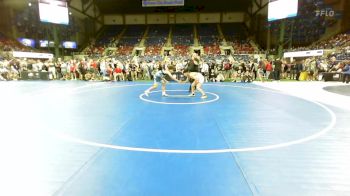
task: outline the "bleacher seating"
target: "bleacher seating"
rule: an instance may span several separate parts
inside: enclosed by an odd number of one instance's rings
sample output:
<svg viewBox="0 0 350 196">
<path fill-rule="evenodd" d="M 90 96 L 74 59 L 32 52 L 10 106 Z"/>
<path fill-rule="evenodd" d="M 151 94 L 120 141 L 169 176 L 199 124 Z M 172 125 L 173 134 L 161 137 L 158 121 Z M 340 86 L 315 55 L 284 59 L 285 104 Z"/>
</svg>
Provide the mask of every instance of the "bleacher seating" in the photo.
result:
<svg viewBox="0 0 350 196">
<path fill-rule="evenodd" d="M 295 47 L 288 49 L 288 51 L 301 51 L 305 50 L 324 49 L 335 49 L 339 51 L 341 51 L 345 49 L 346 47 L 350 47 L 350 33 L 340 33 L 342 34 L 338 34 L 328 39 L 322 41 L 316 42 L 315 42 L 309 46 Z M 346 51 L 343 52 L 346 53 Z"/>
<path fill-rule="evenodd" d="M 174 54 L 177 55 L 184 56 L 188 55 L 189 50 L 189 46 L 187 45 L 174 45 Z"/>
<path fill-rule="evenodd" d="M 104 48 L 114 42 L 119 43 L 115 46 L 118 48 L 116 54 L 121 54 L 130 55 L 132 52 L 134 47 L 140 44 L 147 26 L 137 25 L 133 25 L 131 26 L 108 26 L 96 42 L 98 43 L 91 48 L 89 54 L 101 55 L 104 51 Z M 254 48 L 246 38 L 246 31 L 245 26 L 241 23 L 229 23 L 227 24 L 221 24 L 222 31 L 226 40 L 229 45 L 233 46 L 235 53 L 240 54 L 250 54 L 254 52 Z M 220 46 L 224 42 L 220 38 L 217 26 L 217 24 L 200 24 L 196 26 L 200 45 L 203 46 L 204 54 L 211 55 L 216 55 L 221 54 Z M 149 27 L 147 36 L 144 43 L 145 49 L 145 55 L 155 56 L 160 54 L 168 39 L 170 27 L 169 25 L 151 25 Z M 174 54 L 181 55 L 188 55 L 189 47 L 194 45 L 194 25 L 191 24 L 187 25 L 174 25 L 172 28 L 172 45 L 174 48 Z M 125 27 L 126 30 L 122 37 L 117 41 L 116 37 Z"/>
<path fill-rule="evenodd" d="M 197 30 L 198 34 L 199 42 L 203 47 L 205 55 L 206 54 L 219 54 L 221 53 L 220 48 L 219 46 L 221 41 L 219 37 L 219 35 L 216 24 L 199 24 L 201 25 L 197 25 Z"/>
<path fill-rule="evenodd" d="M 166 43 L 167 37 L 148 37 L 146 40 L 146 44 L 147 46 L 160 45 L 164 45 Z"/>
<path fill-rule="evenodd" d="M 149 27 L 148 37 L 167 37 L 169 33 L 169 26 L 167 25 L 153 25 Z"/>
<path fill-rule="evenodd" d="M 135 37 L 140 38 L 142 37 L 144 32 L 146 28 L 146 26 L 144 25 L 129 25 L 131 26 L 127 26 L 127 28 L 123 36 L 124 37 Z"/>
<path fill-rule="evenodd" d="M 96 42 L 96 46 L 113 46 L 113 43 L 120 32 L 122 31 L 123 27 L 124 26 L 107 26 L 103 33 L 104 34 L 101 34 L 99 38 Z"/>
<path fill-rule="evenodd" d="M 161 53 L 162 46 L 160 45 L 153 45 L 151 46 L 147 46 L 145 51 L 145 55 L 151 55 L 149 56 L 158 55 Z"/>
<path fill-rule="evenodd" d="M 175 45 L 181 45 L 188 46 L 193 45 L 194 40 L 193 35 L 193 25 L 175 25 L 173 29 L 173 33 L 172 44 Z"/>
<path fill-rule="evenodd" d="M 350 60 L 350 53 L 341 52 L 337 54 L 336 53 L 336 58 L 339 62 L 340 61 Z"/>
<path fill-rule="evenodd" d="M 138 44 L 141 40 L 141 38 L 139 37 L 124 37 L 120 39 L 118 43 L 118 46 L 134 46 Z"/>
<path fill-rule="evenodd" d="M 203 47 L 204 53 L 208 55 L 217 54 L 221 54 L 220 46 L 218 45 L 208 45 Z"/>
<path fill-rule="evenodd" d="M 6 51 L 4 52 L 13 51 L 34 51 L 34 48 L 27 47 L 23 45 L 16 40 L 6 37 L 4 34 L 0 33 L 0 51 Z"/>
<path fill-rule="evenodd" d="M 198 36 L 200 44 L 203 46 L 204 52 L 206 54 L 220 54 L 221 52 L 219 46 L 221 41 L 219 37 L 219 35 L 216 24 L 201 24 L 197 26 L 197 28 Z"/>
<path fill-rule="evenodd" d="M 134 47 L 140 44 L 147 26 L 138 25 L 126 26 L 128 27 L 114 26 L 107 27 L 105 31 L 97 42 L 99 43 L 98 48 L 92 48 L 92 53 L 103 54 L 103 46 L 107 46 L 109 42 L 114 42 L 117 34 L 119 34 L 124 27 L 126 30 L 122 37 L 118 41 L 117 48 L 118 46 L 117 54 L 123 54 L 130 55 Z M 241 23 L 233 23 L 229 24 L 222 24 L 223 33 L 229 45 L 232 45 L 236 53 L 242 54 L 249 53 L 253 53 L 254 49 L 246 38 L 246 31 L 244 25 Z M 219 35 L 217 24 L 200 24 L 196 26 L 200 45 L 203 46 L 204 54 L 215 55 L 221 54 L 220 45 L 223 45 Z M 151 25 L 149 27 L 147 36 L 144 43 L 145 48 L 145 55 L 155 56 L 160 54 L 162 49 L 166 43 L 169 35 L 170 25 Z M 190 24 L 186 25 L 174 25 L 172 28 L 172 45 L 174 48 L 174 54 L 181 55 L 188 55 L 189 47 L 194 45 L 194 25 Z"/>
<path fill-rule="evenodd" d="M 335 17 L 317 16 L 315 11 L 318 10 L 334 10 L 331 4 L 324 0 L 299 0 L 299 5 L 298 16 L 291 18 L 285 19 L 286 25 L 285 37 L 286 41 L 289 39 L 291 34 L 293 35 L 292 39 L 294 45 L 308 45 L 320 39 L 323 34 L 324 36 L 326 29 L 335 25 L 339 16 L 337 11 Z M 280 21 L 274 21 L 269 24 L 272 32 L 275 36 L 278 36 L 279 32 Z M 311 12 L 310 10 L 315 10 Z"/>
<path fill-rule="evenodd" d="M 222 24 L 221 27 L 226 40 L 228 44 L 232 46 L 234 50 L 234 53 L 239 54 L 250 54 L 254 52 L 254 48 L 249 42 L 246 35 L 247 35 L 244 25 L 241 23 L 235 23 L 233 24 Z"/>
<path fill-rule="evenodd" d="M 228 40 L 233 40 L 246 39 L 246 31 L 244 25 L 241 23 L 232 23 L 230 24 L 221 24 L 221 28 L 224 35 L 227 41 Z"/>
<path fill-rule="evenodd" d="M 146 41 L 146 46 L 145 55 L 156 55 L 160 54 L 162 48 L 166 42 L 167 37 L 148 37 Z"/>
<path fill-rule="evenodd" d="M 122 38 L 120 38 L 118 43 L 117 45 L 118 49 L 117 53 L 123 55 L 130 55 L 132 52 L 134 47 L 138 45 L 140 42 L 144 33 L 146 27 L 143 25 L 130 25 L 132 26 L 127 26 L 126 29 L 125 33 L 124 33 Z"/>
<path fill-rule="evenodd" d="M 118 49 L 117 54 L 122 55 L 131 55 L 131 54 L 133 50 L 134 46 L 122 45 L 118 47 Z"/>
<path fill-rule="evenodd" d="M 146 40 L 146 46 L 145 55 L 156 55 L 160 54 L 162 48 L 165 44 L 167 40 L 169 32 L 169 26 L 167 25 L 152 25 L 154 26 L 150 26 L 147 39 Z"/>
<path fill-rule="evenodd" d="M 193 32 L 193 25 L 177 25 L 173 27 L 173 31 L 172 44 L 174 48 L 174 53 L 178 55 L 187 55 L 188 53 L 189 46 L 193 45 L 194 41 Z"/>
</svg>

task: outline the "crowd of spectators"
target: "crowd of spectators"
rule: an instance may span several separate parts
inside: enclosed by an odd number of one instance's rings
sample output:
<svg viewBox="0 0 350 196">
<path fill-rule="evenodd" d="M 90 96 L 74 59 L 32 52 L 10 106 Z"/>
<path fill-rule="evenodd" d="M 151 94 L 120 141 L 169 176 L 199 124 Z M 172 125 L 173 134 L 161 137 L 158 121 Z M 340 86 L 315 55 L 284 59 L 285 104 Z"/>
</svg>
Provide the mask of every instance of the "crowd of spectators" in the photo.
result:
<svg viewBox="0 0 350 196">
<path fill-rule="evenodd" d="M 151 45 L 146 47 L 145 54 L 147 56 L 152 56 L 159 55 L 161 52 L 163 45 L 159 45 L 161 44 L 157 45 Z"/>
<path fill-rule="evenodd" d="M 151 25 L 146 36 L 142 36 L 145 34 L 145 27 L 134 25 L 135 26 L 126 27 L 126 31 L 121 37 L 117 39 L 118 36 L 125 27 L 119 26 L 111 26 L 107 27 L 104 33 L 95 41 L 85 48 L 83 52 L 88 55 L 92 55 L 96 57 L 104 55 L 105 48 L 110 47 L 117 48 L 116 54 L 125 55 L 130 55 L 133 51 L 133 47 L 138 46 L 145 47 L 145 55 L 158 55 L 161 53 L 163 46 L 173 46 L 173 54 L 182 56 L 187 54 L 189 52 L 189 48 L 194 45 L 194 25 L 176 25 L 172 27 L 169 25 Z M 238 24 L 221 24 L 224 34 L 223 38 L 226 38 L 228 45 L 233 47 L 235 54 L 253 54 L 255 50 L 245 35 L 246 31 L 242 24 L 236 23 Z M 221 54 L 220 46 L 224 43 L 222 38 L 219 36 L 217 24 L 201 24 L 196 26 L 198 31 L 197 34 L 199 45 L 203 47 L 204 53 L 205 55 Z M 169 32 L 171 28 L 172 28 L 171 45 L 169 42 L 168 44 Z M 140 45 L 142 39 L 145 39 L 144 45 Z"/>
<path fill-rule="evenodd" d="M 183 56 L 189 53 L 189 46 L 185 45 L 174 45 L 174 49 L 173 50 L 175 51 L 173 51 L 175 55 Z"/>
<path fill-rule="evenodd" d="M 298 47 L 294 47 L 290 49 L 287 49 L 287 51 L 299 51 L 312 50 L 323 49 L 330 50 L 334 49 L 335 50 L 340 50 L 338 51 L 348 48 L 350 45 L 350 32 L 348 33 L 344 33 L 338 34 L 328 39 L 322 41 L 316 42 L 308 46 Z"/>
<path fill-rule="evenodd" d="M 329 55 L 328 59 L 333 59 L 327 61 L 327 57 L 318 57 L 311 60 L 305 60 L 304 66 L 306 66 L 306 70 L 311 73 L 315 74 L 313 78 L 315 78 L 317 74 L 320 70 L 326 72 L 342 72 L 342 68 L 345 68 L 345 64 L 349 64 L 350 58 L 350 33 L 342 33 L 344 34 L 339 34 L 328 39 L 323 41 L 317 42 L 307 47 L 302 47 L 294 48 L 288 51 L 304 51 L 318 49 L 326 49 L 334 51 Z M 316 62 L 316 66 L 312 65 Z"/>
<path fill-rule="evenodd" d="M 193 27 L 192 25 L 178 25 L 180 26 L 175 26 L 173 29 L 172 44 L 174 48 L 174 54 L 183 56 L 184 55 L 188 54 L 189 50 L 189 47 L 194 44 L 194 40 Z"/>
<path fill-rule="evenodd" d="M 267 80 L 277 80 L 283 79 L 294 80 L 313 81 L 317 81 L 325 79 L 324 76 L 325 73 L 343 73 L 345 66 L 350 64 L 350 60 L 338 61 L 334 55 L 331 55 L 327 57 L 317 57 L 301 58 L 297 58 L 291 62 L 287 59 L 279 61 L 271 61 L 265 60 L 264 62 L 260 62 L 263 68 L 265 65 L 265 76 Z"/>
<path fill-rule="evenodd" d="M 294 44 L 299 45 L 309 45 L 318 40 L 325 34 L 327 28 L 331 28 L 335 25 L 338 20 L 341 13 L 333 9 L 334 1 L 333 3 L 329 1 L 325 0 L 299 0 L 298 13 L 296 17 L 287 18 L 287 19 L 270 22 L 265 26 L 270 27 L 271 33 L 278 37 L 280 30 L 280 23 L 285 21 L 285 35 L 292 35 L 292 39 Z M 322 15 L 318 13 L 322 10 L 325 11 L 334 11 L 334 16 L 328 17 L 324 14 Z M 289 37 L 284 41 L 288 41 Z"/>
<path fill-rule="evenodd" d="M 350 46 L 350 33 L 342 33 L 344 34 L 339 34 L 327 40 L 316 42 L 310 46 L 311 48 L 318 49 L 342 49 Z"/>
<path fill-rule="evenodd" d="M 169 30 L 169 26 L 165 25 L 154 25 L 156 26 L 151 26 L 149 30 L 147 39 L 146 40 L 146 47 L 145 54 L 146 56 L 150 56 L 159 55 L 161 52 L 163 45 L 164 47 L 166 43 L 168 38 Z"/>
<path fill-rule="evenodd" d="M 105 50 L 105 47 L 100 46 L 96 46 L 96 45 L 92 43 L 88 45 L 83 51 L 83 53 L 89 56 L 99 57 L 102 56 Z"/>
<path fill-rule="evenodd" d="M 203 47 L 204 53 L 204 54 L 209 55 L 217 54 L 221 54 L 221 50 L 219 45 L 215 44 L 211 45 L 207 45 Z"/>
<path fill-rule="evenodd" d="M 11 39 L 1 33 L 0 34 L 0 51 L 4 52 L 17 51 L 35 51 L 35 49 L 28 47 L 27 47 L 20 43 L 16 40 Z"/>
<path fill-rule="evenodd" d="M 65 60 L 58 59 L 57 61 L 49 60 L 17 59 L 8 59 L 4 58 L 0 60 L 0 70 L 1 80 L 16 80 L 22 78 L 22 73 L 32 73 L 32 77 L 27 79 L 38 79 L 33 76 L 39 72 L 47 72 L 49 75 L 49 79 L 58 80 L 77 80 L 100 81 L 104 80 L 113 81 L 124 81 L 147 80 L 152 79 L 154 73 L 161 62 L 167 62 L 169 66 L 175 67 L 177 78 L 190 60 L 189 54 L 182 56 L 167 56 L 163 57 L 159 56 L 155 57 L 143 56 L 119 55 L 108 57 L 96 58 L 88 57 L 83 59 Z M 323 73 L 334 72 L 341 73 L 345 73 L 350 64 L 349 60 L 338 61 L 334 55 L 323 57 L 298 58 L 291 62 L 287 59 L 257 59 L 252 55 L 203 55 L 199 63 L 199 71 L 203 73 L 207 81 L 216 81 L 251 82 L 255 80 L 259 80 L 263 82 L 271 80 L 278 81 L 282 79 L 293 80 L 307 80 L 311 81 L 318 80 L 322 80 Z"/>
<path fill-rule="evenodd" d="M 258 51 L 255 51 L 254 47 L 251 45 L 249 40 L 246 35 L 247 33 L 245 28 L 243 24 L 237 23 L 238 24 L 233 24 L 233 26 L 226 24 L 221 25 L 221 26 L 227 45 L 232 46 L 234 50 L 234 53 L 239 54 L 252 54 Z"/>
<path fill-rule="evenodd" d="M 254 47 L 252 46 L 248 40 L 229 40 L 228 42 L 233 48 L 235 53 L 238 54 L 253 54 L 255 51 Z"/>
<path fill-rule="evenodd" d="M 145 55 L 137 57 L 130 55 L 136 44 L 140 42 L 145 29 L 133 27 L 119 41 L 117 45 L 117 49 L 106 53 L 105 46 L 101 40 L 96 44 L 92 44 L 85 49 L 86 58 L 81 59 L 52 61 L 48 60 L 14 59 L 0 55 L 1 80 L 9 80 L 22 78 L 22 72 L 46 72 L 50 74 L 50 79 L 71 80 L 110 80 L 115 81 L 119 80 L 130 81 L 142 79 L 152 79 L 152 73 L 155 71 L 158 64 L 165 59 L 179 71 L 188 63 L 190 42 L 184 41 L 176 42 L 173 38 L 174 50 L 165 57 L 160 56 L 160 52 L 167 39 L 168 32 L 165 30 L 154 29 L 150 30 L 145 42 L 146 48 Z M 296 50 L 316 48 L 332 48 L 337 50 L 329 56 L 325 57 L 297 59 L 293 62 L 289 62 L 288 59 L 253 59 L 254 50 L 249 41 L 240 34 L 226 36 L 227 43 L 233 46 L 235 53 L 220 56 L 221 50 L 217 40 L 212 44 L 208 43 L 203 47 L 204 51 L 201 62 L 200 70 L 205 76 L 207 81 L 230 81 L 277 80 L 283 79 L 296 80 L 319 80 L 323 78 L 321 73 L 328 72 L 344 72 L 349 62 L 350 53 L 349 38 L 349 34 L 340 34 L 328 40 L 320 42 L 304 48 L 298 48 Z M 17 50 L 21 48 L 24 50 L 28 49 L 17 42 L 0 35 L 0 51 L 8 51 Z M 184 30 L 174 30 L 174 38 L 184 39 L 191 38 L 193 44 L 193 30 L 189 24 Z M 115 41 L 116 35 L 109 33 L 105 33 L 110 37 L 106 43 Z M 208 36 L 205 34 L 201 33 L 202 36 Z M 240 53 L 244 53 L 244 55 L 237 55 Z M 216 34 L 212 36 L 217 38 Z"/>
</svg>

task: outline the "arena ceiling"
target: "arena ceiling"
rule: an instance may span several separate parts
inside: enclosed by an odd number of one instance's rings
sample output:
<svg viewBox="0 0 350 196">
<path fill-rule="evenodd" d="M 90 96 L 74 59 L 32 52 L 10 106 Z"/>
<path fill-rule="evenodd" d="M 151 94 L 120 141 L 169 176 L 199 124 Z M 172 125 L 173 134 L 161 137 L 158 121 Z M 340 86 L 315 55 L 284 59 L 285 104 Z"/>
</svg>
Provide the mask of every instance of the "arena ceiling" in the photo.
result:
<svg viewBox="0 0 350 196">
<path fill-rule="evenodd" d="M 142 0 L 95 0 L 96 5 L 97 5 L 102 13 L 107 14 L 114 14 L 119 13 L 117 14 L 134 13 L 146 13 L 169 12 L 216 12 L 237 11 L 246 11 L 252 2 L 251 0 L 185 0 L 185 6 L 165 7 L 155 7 L 149 8 L 142 7 Z"/>
</svg>

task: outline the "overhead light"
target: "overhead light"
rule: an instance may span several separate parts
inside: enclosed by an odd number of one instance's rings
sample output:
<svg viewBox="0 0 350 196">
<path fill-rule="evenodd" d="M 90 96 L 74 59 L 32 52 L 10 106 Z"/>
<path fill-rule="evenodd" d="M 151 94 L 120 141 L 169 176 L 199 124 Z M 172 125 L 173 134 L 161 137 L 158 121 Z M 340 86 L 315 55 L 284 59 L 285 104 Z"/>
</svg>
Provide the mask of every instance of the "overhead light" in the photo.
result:
<svg viewBox="0 0 350 196">
<path fill-rule="evenodd" d="M 28 5 L 30 8 L 32 6 L 31 2 L 29 2 Z"/>
<path fill-rule="evenodd" d="M 72 12 L 69 12 L 69 15 L 72 15 Z"/>
</svg>

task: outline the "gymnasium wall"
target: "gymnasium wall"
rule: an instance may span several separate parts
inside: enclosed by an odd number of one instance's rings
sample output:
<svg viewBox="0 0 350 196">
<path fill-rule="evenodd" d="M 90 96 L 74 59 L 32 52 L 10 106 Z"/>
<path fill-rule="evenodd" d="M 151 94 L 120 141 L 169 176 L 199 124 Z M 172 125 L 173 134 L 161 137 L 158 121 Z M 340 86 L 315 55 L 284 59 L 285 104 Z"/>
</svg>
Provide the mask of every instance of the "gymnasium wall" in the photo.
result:
<svg viewBox="0 0 350 196">
<path fill-rule="evenodd" d="M 124 24 L 124 16 L 122 15 L 115 14 L 113 15 L 104 15 L 104 24 L 107 25 L 120 25 Z"/>
<path fill-rule="evenodd" d="M 221 21 L 221 14 L 219 13 L 202 13 L 204 14 L 199 14 L 199 23 L 220 23 Z"/>
<path fill-rule="evenodd" d="M 194 23 L 198 23 L 198 18 L 196 13 L 178 13 L 180 14 L 176 14 L 175 20 L 177 24 L 183 24 Z"/>
<path fill-rule="evenodd" d="M 167 24 L 168 22 L 168 14 L 147 14 L 146 17 L 146 23 L 149 24 Z"/>
<path fill-rule="evenodd" d="M 232 23 L 243 22 L 245 17 L 245 13 L 243 12 L 226 12 L 222 13 L 222 23 Z"/>
<path fill-rule="evenodd" d="M 144 24 L 146 23 L 146 16 L 143 14 L 137 14 L 133 15 L 125 15 L 125 24 L 131 25 Z"/>
<path fill-rule="evenodd" d="M 245 12 L 216 12 L 214 13 L 170 13 L 148 14 L 127 14 L 123 15 L 119 14 L 111 14 L 103 16 L 105 25 L 122 25 L 145 24 L 182 24 L 205 23 L 231 23 L 244 22 L 245 16 Z"/>
</svg>

